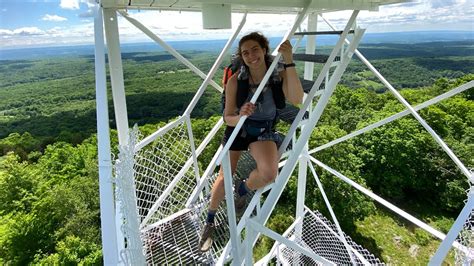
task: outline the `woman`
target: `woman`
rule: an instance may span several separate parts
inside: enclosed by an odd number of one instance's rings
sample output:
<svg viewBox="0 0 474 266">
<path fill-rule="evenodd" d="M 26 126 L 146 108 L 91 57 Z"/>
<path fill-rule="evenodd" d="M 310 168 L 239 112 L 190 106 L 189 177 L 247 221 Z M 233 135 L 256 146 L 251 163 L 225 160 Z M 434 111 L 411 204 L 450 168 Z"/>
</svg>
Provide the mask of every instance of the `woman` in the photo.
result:
<svg viewBox="0 0 474 266">
<path fill-rule="evenodd" d="M 230 148 L 231 173 L 234 173 L 242 151 L 249 150 L 257 165 L 256 169 L 252 171 L 247 179 L 240 182 L 235 188 L 237 196 L 235 200 L 236 214 L 239 218 L 246 209 L 246 197 L 249 192 L 259 189 L 274 181 L 278 173 L 278 165 L 279 159 L 277 146 L 273 130 L 277 114 L 276 110 L 284 107 L 285 99 L 296 106 L 302 102 L 303 90 L 293 62 L 292 46 L 288 40 L 281 44 L 278 50 L 282 55 L 284 64 L 279 62 L 255 104 L 250 103 L 251 98 L 262 80 L 272 62 L 272 58 L 269 53 L 269 43 L 267 38 L 258 32 L 253 32 L 240 39 L 237 54 L 243 64 L 241 68 L 229 79 L 225 89 L 225 100 L 224 119 L 227 125 L 224 138 L 224 144 L 232 133 L 236 125 L 242 116 L 249 116 Z M 221 166 L 219 174 L 213 186 L 206 224 L 201 235 L 199 249 L 204 252 L 212 246 L 212 237 L 214 230 L 214 218 L 220 203 L 225 197 L 223 173 Z"/>
</svg>

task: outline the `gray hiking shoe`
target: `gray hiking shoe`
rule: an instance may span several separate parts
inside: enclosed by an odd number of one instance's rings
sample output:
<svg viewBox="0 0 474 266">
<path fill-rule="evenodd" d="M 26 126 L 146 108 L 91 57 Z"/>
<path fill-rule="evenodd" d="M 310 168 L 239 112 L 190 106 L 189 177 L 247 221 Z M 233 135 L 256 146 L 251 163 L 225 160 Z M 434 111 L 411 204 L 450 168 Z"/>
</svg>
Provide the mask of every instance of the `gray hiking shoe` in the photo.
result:
<svg viewBox="0 0 474 266">
<path fill-rule="evenodd" d="M 215 228 L 215 225 L 212 223 L 206 223 L 202 231 L 201 236 L 199 243 L 199 250 L 202 252 L 206 252 L 211 248 L 213 240 L 213 236 Z"/>
</svg>

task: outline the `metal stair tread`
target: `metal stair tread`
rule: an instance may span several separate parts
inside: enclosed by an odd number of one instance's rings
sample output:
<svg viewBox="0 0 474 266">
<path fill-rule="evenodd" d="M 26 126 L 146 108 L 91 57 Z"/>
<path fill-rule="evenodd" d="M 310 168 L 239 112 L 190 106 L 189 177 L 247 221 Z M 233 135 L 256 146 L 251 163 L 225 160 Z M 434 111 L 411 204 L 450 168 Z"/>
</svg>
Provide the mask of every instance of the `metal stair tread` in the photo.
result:
<svg viewBox="0 0 474 266">
<path fill-rule="evenodd" d="M 342 30 L 340 31 L 319 31 L 301 32 L 297 32 L 293 35 L 297 36 L 300 35 L 298 36 L 304 35 L 302 36 L 311 35 L 338 35 L 342 34 L 343 31 Z M 354 33 L 354 30 L 351 30 L 347 33 L 352 34 Z"/>
<path fill-rule="evenodd" d="M 309 93 L 312 88 L 314 81 L 310 80 L 307 80 L 303 78 L 300 78 L 301 83 L 303 88 L 303 90 L 305 93 Z M 325 86 L 324 81 L 323 81 L 319 89 L 321 90 L 325 89 Z"/>
<path fill-rule="evenodd" d="M 319 63 L 325 63 L 328 61 L 329 57 L 329 55 L 319 54 L 307 54 L 297 53 L 293 55 L 293 59 L 296 61 L 301 61 Z M 334 60 L 334 62 L 340 61 L 340 56 L 336 56 Z"/>
<path fill-rule="evenodd" d="M 142 233 L 142 238 L 145 248 L 147 260 L 149 261 L 151 256 L 153 261 L 160 264 L 201 264 L 203 263 L 208 264 L 212 262 L 208 256 L 198 250 L 199 232 L 196 224 L 193 218 L 193 212 L 190 211 L 178 216 L 168 222 Z"/>
</svg>

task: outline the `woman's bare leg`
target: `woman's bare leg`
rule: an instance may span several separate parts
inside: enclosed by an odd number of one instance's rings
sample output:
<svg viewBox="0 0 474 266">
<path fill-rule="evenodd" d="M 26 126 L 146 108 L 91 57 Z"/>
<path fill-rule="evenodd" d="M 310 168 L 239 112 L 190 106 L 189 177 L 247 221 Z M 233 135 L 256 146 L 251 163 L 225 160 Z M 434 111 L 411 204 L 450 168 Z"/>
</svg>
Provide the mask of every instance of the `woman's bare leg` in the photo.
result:
<svg viewBox="0 0 474 266">
<path fill-rule="evenodd" d="M 255 190 L 265 186 L 270 183 L 274 181 L 278 173 L 278 163 L 279 159 L 277 147 L 274 141 L 257 141 L 250 144 L 250 152 L 257 164 L 257 168 L 251 172 L 248 179 L 245 184 L 251 190 Z"/>
<path fill-rule="evenodd" d="M 224 199 L 225 195 L 224 182 L 222 165 L 220 168 L 219 174 L 213 185 L 211 193 L 211 198 L 209 206 L 209 210 L 217 210 L 222 200 Z M 230 151 L 230 156 L 231 168 L 232 174 L 234 174 L 236 170 L 237 164 L 241 154 L 241 151 Z"/>
</svg>

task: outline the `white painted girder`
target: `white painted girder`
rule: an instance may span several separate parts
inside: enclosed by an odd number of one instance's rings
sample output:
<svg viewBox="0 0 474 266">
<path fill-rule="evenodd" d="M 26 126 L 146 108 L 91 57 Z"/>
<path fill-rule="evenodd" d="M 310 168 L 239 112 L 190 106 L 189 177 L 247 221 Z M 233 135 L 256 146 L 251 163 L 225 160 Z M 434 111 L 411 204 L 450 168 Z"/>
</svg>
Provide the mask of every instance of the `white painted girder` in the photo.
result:
<svg viewBox="0 0 474 266">
<path fill-rule="evenodd" d="M 101 5 L 106 8 L 148 9 L 187 11 L 202 11 L 202 4 L 230 4 L 233 12 L 266 13 L 297 13 L 304 7 L 307 2 L 306 0 L 217 0 L 100 0 Z M 321 11 L 325 12 L 343 10 L 364 10 L 377 11 L 380 6 L 397 3 L 408 2 L 408 0 L 318 0 L 312 2 L 309 7 L 309 11 Z"/>
</svg>

